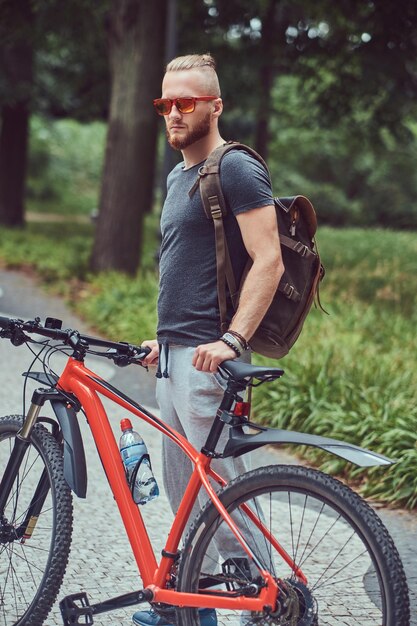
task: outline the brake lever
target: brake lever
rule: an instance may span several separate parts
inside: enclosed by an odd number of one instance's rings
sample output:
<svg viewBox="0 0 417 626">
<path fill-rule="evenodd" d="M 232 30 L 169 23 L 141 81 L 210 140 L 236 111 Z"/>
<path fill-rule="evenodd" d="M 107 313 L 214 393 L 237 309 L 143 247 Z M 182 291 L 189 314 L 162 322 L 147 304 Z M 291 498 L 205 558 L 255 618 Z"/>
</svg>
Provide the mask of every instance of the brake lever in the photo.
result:
<svg viewBox="0 0 417 626">
<path fill-rule="evenodd" d="M 21 345 L 22 345 L 28 341 L 30 341 L 30 337 L 28 337 L 20 327 L 14 327 L 10 332 L 10 340 L 13 345 L 17 347 Z"/>
<path fill-rule="evenodd" d="M 110 359 L 119 367 L 125 367 L 131 364 L 138 364 L 147 369 L 147 366 L 144 366 L 141 361 L 148 355 L 151 349 L 147 347 L 143 347 L 139 353 L 133 354 L 120 354 L 117 349 L 113 348 L 108 349 L 105 354 Z"/>
</svg>

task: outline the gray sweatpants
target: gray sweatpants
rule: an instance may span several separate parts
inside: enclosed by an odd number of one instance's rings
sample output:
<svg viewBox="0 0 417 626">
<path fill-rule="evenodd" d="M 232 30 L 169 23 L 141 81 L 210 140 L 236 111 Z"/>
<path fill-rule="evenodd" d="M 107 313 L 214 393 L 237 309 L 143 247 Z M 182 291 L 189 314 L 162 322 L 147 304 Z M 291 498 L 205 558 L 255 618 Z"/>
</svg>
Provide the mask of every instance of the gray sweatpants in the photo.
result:
<svg viewBox="0 0 417 626">
<path fill-rule="evenodd" d="M 168 363 L 169 378 L 157 379 L 156 395 L 162 420 L 174 428 L 181 434 L 199 451 L 205 443 L 216 413 L 223 396 L 225 382 L 220 375 L 197 371 L 191 363 L 195 348 L 182 346 L 170 345 Z M 165 489 L 174 515 L 178 508 L 192 471 L 192 464 L 178 446 L 167 437 L 163 437 L 163 477 Z M 247 459 L 239 458 L 215 459 L 212 463 L 213 469 L 229 482 L 232 478 L 249 470 Z M 226 426 L 217 446 L 217 450 L 221 451 L 227 441 L 229 430 Z M 202 488 L 199 495 L 199 509 L 207 499 L 206 490 Z"/>
<path fill-rule="evenodd" d="M 196 348 L 170 345 L 167 370 L 170 377 L 157 379 L 156 395 L 160 410 L 162 420 L 186 437 L 199 452 L 205 443 L 215 415 L 223 397 L 225 382 L 218 373 L 213 374 L 197 371 L 192 364 L 192 358 Z M 167 437 L 163 437 L 163 478 L 165 490 L 175 516 L 192 471 L 192 463 L 177 445 Z M 225 523 L 216 532 L 215 545 L 211 544 L 206 555 L 204 567 L 206 572 L 215 572 L 218 566 L 219 554 L 222 562 L 231 557 L 245 557 L 244 552 Z M 227 482 L 250 469 L 248 455 L 235 458 L 217 459 L 212 460 L 212 466 Z M 264 537 L 238 512 L 232 516 L 247 538 L 247 532 L 251 539 L 252 548 L 264 561 L 269 562 Z M 202 487 L 199 493 L 199 499 L 194 508 L 190 517 L 190 525 L 208 498 L 206 490 Z M 229 429 L 225 427 L 216 447 L 216 451 L 222 451 L 229 435 Z M 257 513 L 263 515 L 257 505 Z M 162 363 L 162 370 L 167 365 Z M 163 353 L 160 358 L 165 359 Z"/>
</svg>

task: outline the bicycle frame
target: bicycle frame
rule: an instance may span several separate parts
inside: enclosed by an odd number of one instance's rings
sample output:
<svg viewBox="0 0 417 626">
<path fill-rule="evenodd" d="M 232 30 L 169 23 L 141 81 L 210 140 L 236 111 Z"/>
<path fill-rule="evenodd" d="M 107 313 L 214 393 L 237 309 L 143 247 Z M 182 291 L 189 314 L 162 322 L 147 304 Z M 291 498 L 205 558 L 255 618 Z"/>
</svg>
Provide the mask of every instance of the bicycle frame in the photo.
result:
<svg viewBox="0 0 417 626">
<path fill-rule="evenodd" d="M 31 407 L 15 435 L 14 446 L 0 483 L 0 519 L 3 525 L 4 542 L 21 538 L 23 543 L 30 538 L 46 497 L 47 474 L 44 469 L 23 520 L 17 529 L 10 525 L 3 513 L 27 450 L 32 441 L 32 433 L 37 421 L 47 422 L 58 444 L 63 444 L 64 476 L 70 488 L 82 498 L 86 493 L 86 471 L 83 444 L 76 414 L 77 410 L 84 409 L 106 475 L 120 512 L 145 589 L 90 606 L 85 593 L 68 596 L 59 604 L 66 624 L 78 623 L 77 615 L 92 620 L 81 623 L 92 623 L 93 614 L 146 601 L 181 607 L 202 607 L 268 613 L 279 605 L 279 580 L 266 570 L 245 539 L 245 535 L 229 515 L 209 479 L 223 487 L 227 482 L 211 468 L 211 458 L 236 456 L 267 444 L 295 443 L 315 446 L 363 466 L 392 464 L 390 459 L 344 442 L 317 436 L 256 426 L 240 416 L 240 393 L 255 379 L 260 383 L 280 377 L 283 373 L 281 369 L 258 367 L 232 361 L 221 364 L 220 371 L 224 373 L 228 381 L 225 393 L 204 446 L 199 453 L 182 435 L 85 366 L 84 359 L 91 344 L 109 350 L 97 353 L 112 358 L 117 365 L 142 362 L 144 348 L 80 335 L 77 331 L 61 331 L 61 321 L 49 317 L 44 328 L 37 319 L 27 322 L 0 317 L 1 336 L 8 338 L 17 346 L 28 340 L 23 331 L 35 332 L 70 346 L 73 350 L 59 379 L 52 375 L 30 372 L 26 375 L 51 388 L 34 390 Z M 115 403 L 170 438 L 190 460 L 194 467 L 158 563 L 139 508 L 134 502 L 127 481 L 118 446 L 100 395 Z M 237 592 L 229 587 L 204 591 L 191 593 L 176 590 L 173 568 L 179 554 L 179 545 L 199 492 L 202 487 L 243 551 L 260 572 L 259 582 Z M 239 509 L 260 532 L 297 579 L 307 587 L 308 581 L 303 572 L 266 527 L 259 516 L 246 504 L 240 504 Z M 230 427 L 230 438 L 220 454 L 216 449 L 220 435 L 226 424 Z M 51 402 L 57 421 L 38 416 L 45 401 Z M 257 434 L 243 432 L 244 423 L 256 428 Z M 187 568 L 193 552 L 185 554 Z M 14 427 L 20 422 L 14 418 Z"/>
<path fill-rule="evenodd" d="M 196 607 L 201 606 L 241 610 L 261 611 L 266 606 L 275 606 L 278 588 L 271 574 L 263 569 L 242 535 L 220 501 L 207 478 L 211 477 L 222 486 L 226 482 L 210 467 L 211 459 L 202 453 L 198 453 L 186 439 L 169 426 L 91 371 L 82 362 L 70 357 L 58 382 L 57 389 L 74 394 L 83 406 L 106 474 L 121 515 L 144 586 L 151 591 L 153 601 L 176 605 Z M 116 441 L 103 405 L 99 397 L 99 393 L 151 425 L 174 441 L 190 459 L 194 466 L 194 470 L 169 533 L 161 561 L 158 565 L 139 507 L 133 501 Z M 201 486 L 206 489 L 210 497 L 243 549 L 258 567 L 266 583 L 257 598 L 217 596 L 201 593 L 197 594 L 180 592 L 164 588 L 177 553 L 180 540 Z M 288 555 L 264 528 L 267 536 L 299 577 L 306 583 L 306 578 Z M 262 531 L 264 524 L 248 509 L 244 510 Z"/>
</svg>

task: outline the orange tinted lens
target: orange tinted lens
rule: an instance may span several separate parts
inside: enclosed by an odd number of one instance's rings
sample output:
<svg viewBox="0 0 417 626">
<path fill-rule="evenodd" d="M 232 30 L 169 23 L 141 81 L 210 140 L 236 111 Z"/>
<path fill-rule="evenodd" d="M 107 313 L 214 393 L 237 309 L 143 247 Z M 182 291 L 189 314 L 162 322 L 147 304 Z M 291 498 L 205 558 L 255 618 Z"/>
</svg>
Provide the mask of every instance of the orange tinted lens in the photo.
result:
<svg viewBox="0 0 417 626">
<path fill-rule="evenodd" d="M 175 100 L 175 104 L 180 113 L 190 113 L 194 111 L 195 107 L 195 102 L 194 98 L 178 98 Z"/>
<path fill-rule="evenodd" d="M 170 113 L 172 105 L 171 100 L 167 99 L 158 99 L 154 101 L 154 105 L 157 111 L 160 115 L 167 115 Z"/>
</svg>

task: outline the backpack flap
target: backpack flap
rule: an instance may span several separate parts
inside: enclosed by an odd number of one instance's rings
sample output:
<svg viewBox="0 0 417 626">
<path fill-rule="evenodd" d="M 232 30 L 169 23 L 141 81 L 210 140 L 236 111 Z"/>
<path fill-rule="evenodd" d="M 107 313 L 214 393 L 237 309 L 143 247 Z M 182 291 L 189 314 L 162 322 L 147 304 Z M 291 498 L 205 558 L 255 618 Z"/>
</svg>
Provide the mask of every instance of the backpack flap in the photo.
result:
<svg viewBox="0 0 417 626">
<path fill-rule="evenodd" d="M 317 221 L 313 205 L 304 195 L 294 197 L 274 198 L 280 237 L 282 257 L 285 270 L 270 307 L 250 343 L 254 350 L 265 356 L 280 358 L 286 355 L 301 332 L 304 321 L 312 305 L 322 273 L 320 259 L 315 246 L 314 237 L 317 227 Z"/>
<path fill-rule="evenodd" d="M 297 227 L 302 221 L 306 228 L 306 233 L 312 241 L 313 240 L 317 230 L 317 217 L 313 206 L 310 200 L 304 196 L 300 195 L 290 197 L 279 197 L 274 198 L 275 203 L 280 206 L 280 208 L 290 215 L 291 219 L 291 232 L 292 236 L 295 236 Z"/>
</svg>

